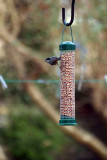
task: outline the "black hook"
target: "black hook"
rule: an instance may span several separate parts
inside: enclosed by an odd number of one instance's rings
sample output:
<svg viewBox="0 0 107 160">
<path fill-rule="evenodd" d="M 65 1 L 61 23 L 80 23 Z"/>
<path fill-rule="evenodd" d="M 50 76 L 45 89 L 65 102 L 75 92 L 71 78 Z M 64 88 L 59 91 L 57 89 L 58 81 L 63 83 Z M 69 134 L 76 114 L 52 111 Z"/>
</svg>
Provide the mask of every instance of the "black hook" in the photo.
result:
<svg viewBox="0 0 107 160">
<path fill-rule="evenodd" d="M 62 8 L 62 20 L 64 24 L 64 25 L 69 26 L 73 23 L 74 19 L 74 10 L 75 0 L 72 0 L 71 9 L 72 7 L 71 12 L 71 19 L 69 23 L 66 23 L 65 18 L 65 8 Z"/>
</svg>

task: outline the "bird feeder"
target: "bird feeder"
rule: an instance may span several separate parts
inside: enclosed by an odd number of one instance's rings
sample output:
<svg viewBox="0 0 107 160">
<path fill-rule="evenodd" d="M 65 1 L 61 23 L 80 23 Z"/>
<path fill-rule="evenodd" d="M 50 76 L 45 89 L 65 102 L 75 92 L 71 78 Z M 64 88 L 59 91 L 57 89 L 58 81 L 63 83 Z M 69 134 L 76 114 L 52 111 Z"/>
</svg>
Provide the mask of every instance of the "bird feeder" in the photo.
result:
<svg viewBox="0 0 107 160">
<path fill-rule="evenodd" d="M 60 116 L 59 125 L 74 125 L 76 124 L 75 115 L 75 51 L 76 47 L 74 43 L 67 41 L 60 44 L 59 48 L 61 52 L 60 53 L 61 61 L 60 74 Z"/>
<path fill-rule="evenodd" d="M 71 29 L 72 42 L 68 41 L 63 42 L 63 37 L 64 31 L 63 29 L 62 40 L 62 41 L 60 45 L 59 45 L 61 61 L 60 68 L 60 116 L 59 125 L 76 125 L 75 114 L 75 55 L 76 45 L 73 43 L 72 28 Z M 72 3 L 72 14 L 70 23 L 66 23 L 65 18 L 65 8 L 62 8 L 62 18 L 63 22 L 65 25 L 64 30 L 67 25 L 71 27 L 72 22 L 73 24 L 74 14 L 74 6 L 75 0 L 73 0 Z"/>
</svg>

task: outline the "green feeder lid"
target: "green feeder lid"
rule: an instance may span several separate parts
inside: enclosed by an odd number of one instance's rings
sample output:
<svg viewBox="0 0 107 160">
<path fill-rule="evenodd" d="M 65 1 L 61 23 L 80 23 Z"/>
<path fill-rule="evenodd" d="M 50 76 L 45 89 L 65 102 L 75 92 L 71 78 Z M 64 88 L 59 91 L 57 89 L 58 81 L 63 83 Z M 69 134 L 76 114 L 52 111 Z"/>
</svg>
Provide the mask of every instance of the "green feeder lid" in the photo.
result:
<svg viewBox="0 0 107 160">
<path fill-rule="evenodd" d="M 66 42 L 62 42 L 59 46 L 59 48 L 61 51 L 66 50 L 76 50 L 76 45 L 73 43 L 69 41 L 64 41 Z"/>
</svg>

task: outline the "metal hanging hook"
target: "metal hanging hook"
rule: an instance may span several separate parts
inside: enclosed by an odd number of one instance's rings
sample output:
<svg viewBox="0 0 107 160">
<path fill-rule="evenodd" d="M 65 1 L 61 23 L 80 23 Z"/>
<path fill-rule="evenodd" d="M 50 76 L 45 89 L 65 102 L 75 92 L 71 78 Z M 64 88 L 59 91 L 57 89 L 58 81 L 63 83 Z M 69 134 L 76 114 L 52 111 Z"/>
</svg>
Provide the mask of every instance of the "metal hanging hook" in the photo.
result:
<svg viewBox="0 0 107 160">
<path fill-rule="evenodd" d="M 62 22 L 63 20 L 64 25 L 69 26 L 73 23 L 74 19 L 74 10 L 75 0 L 72 0 L 71 9 L 71 19 L 69 23 L 66 22 L 65 17 L 65 8 L 62 8 Z"/>
</svg>

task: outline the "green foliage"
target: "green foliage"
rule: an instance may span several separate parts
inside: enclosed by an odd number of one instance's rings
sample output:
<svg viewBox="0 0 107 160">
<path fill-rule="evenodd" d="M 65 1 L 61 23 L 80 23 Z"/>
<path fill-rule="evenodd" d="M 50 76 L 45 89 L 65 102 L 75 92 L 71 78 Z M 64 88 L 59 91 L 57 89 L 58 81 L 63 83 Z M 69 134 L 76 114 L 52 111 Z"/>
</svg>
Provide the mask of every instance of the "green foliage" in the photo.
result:
<svg viewBox="0 0 107 160">
<path fill-rule="evenodd" d="M 5 142 L 9 148 L 10 152 L 11 152 L 15 159 L 30 160 L 54 160 L 53 156 L 52 156 L 53 154 L 55 158 L 55 154 L 61 151 L 63 144 L 65 144 L 65 139 L 62 134 L 56 127 L 56 126 L 51 123 L 45 116 L 41 115 L 37 116 L 30 114 L 31 115 L 25 114 L 21 114 L 23 115 L 17 115 L 12 116 L 11 120 L 11 124 L 8 128 L 1 132 L 2 133 L 5 140 Z"/>
</svg>

